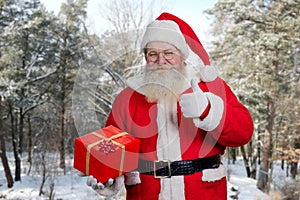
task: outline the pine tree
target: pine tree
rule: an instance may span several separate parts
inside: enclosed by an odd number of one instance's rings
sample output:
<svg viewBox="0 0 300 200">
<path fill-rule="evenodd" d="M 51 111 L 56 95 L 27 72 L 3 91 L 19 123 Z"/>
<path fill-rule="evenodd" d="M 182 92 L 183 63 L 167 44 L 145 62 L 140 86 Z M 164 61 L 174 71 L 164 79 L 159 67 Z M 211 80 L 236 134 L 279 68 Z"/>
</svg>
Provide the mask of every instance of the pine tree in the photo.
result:
<svg viewBox="0 0 300 200">
<path fill-rule="evenodd" d="M 18 1 L 11 4 L 11 9 L 15 8 L 18 12 L 6 12 L 14 15 L 6 18 L 11 20 L 10 23 L 2 23 L 7 25 L 1 33 L 1 49 L 2 55 L 0 59 L 1 67 L 1 85 L 3 88 L 3 96 L 5 101 L 6 107 L 11 118 L 11 132 L 16 164 L 16 176 L 15 180 L 20 180 L 21 167 L 20 156 L 27 143 L 28 161 L 31 164 L 32 142 L 31 128 L 27 128 L 27 133 L 25 126 L 29 127 L 33 110 L 48 101 L 49 95 L 49 77 L 55 73 L 57 64 L 55 56 L 57 47 L 56 42 L 53 38 L 56 33 L 52 31 L 55 26 L 53 22 L 57 21 L 51 13 L 47 13 L 44 9 L 39 7 L 39 1 L 33 1 Z M 24 138 L 28 139 L 26 144 Z"/>
<path fill-rule="evenodd" d="M 261 1 L 245 0 L 231 1 L 233 0 L 225 0 L 216 2 L 214 7 L 206 12 L 215 17 L 215 21 L 214 32 L 216 37 L 211 56 L 222 69 L 224 78 L 235 88 L 239 98 L 248 106 L 253 117 L 256 129 L 255 132 L 254 143 L 256 145 L 263 144 L 257 153 L 262 152 L 262 157 L 257 186 L 264 191 L 268 191 L 270 182 L 269 169 L 271 165 L 273 153 L 275 149 L 274 144 L 279 145 L 279 143 L 274 143 L 277 134 L 284 134 L 280 136 L 293 133 L 290 131 L 279 132 L 282 128 L 282 124 L 278 123 L 283 118 L 291 129 L 295 118 L 291 119 L 285 109 L 293 107 L 299 114 L 299 105 L 295 107 L 297 98 L 290 99 L 289 96 L 299 95 L 299 90 L 295 91 L 295 84 L 299 83 L 299 72 L 295 71 L 295 53 L 299 53 L 299 42 L 300 25 L 299 10 L 300 5 L 298 0 Z M 289 143 L 294 143 L 290 138 Z"/>
<path fill-rule="evenodd" d="M 25 2 L 17 1 L 8 1 L 8 4 L 3 5 L 4 11 L 2 16 L 6 20 L 1 24 L 5 27 L 1 33 L 1 55 L 0 62 L 2 67 L 1 70 L 3 93 L 2 95 L 7 103 L 11 119 L 11 131 L 14 150 L 15 162 L 16 165 L 15 170 L 15 180 L 17 181 L 21 180 L 21 163 L 19 154 L 22 154 L 23 140 L 24 117 L 27 108 L 31 107 L 34 101 L 28 92 L 30 85 L 28 82 L 27 72 L 34 61 L 31 52 L 30 39 L 31 41 L 30 22 L 33 20 L 32 15 L 37 9 L 38 1 Z"/>
<path fill-rule="evenodd" d="M 1 154 L 0 152 L 2 162 L 4 169 L 8 187 L 12 187 L 13 185 L 13 179 L 8 161 L 6 154 L 6 133 L 3 121 L 3 118 L 5 114 L 4 104 L 3 99 L 4 101 L 5 91 L 7 91 L 7 84 L 3 79 L 1 75 L 2 80 L 0 82 L 0 108 L 1 112 L 0 121 L 0 138 Z M 6 27 L 13 21 L 16 16 L 18 12 L 16 8 L 14 8 L 15 1 L 13 0 L 6 1 L 4 0 L 0 0 L 0 37 L 1 35 L 2 37 L 5 27 Z M 0 72 L 4 71 L 5 66 L 1 65 L 1 61 L 3 58 L 4 51 L 3 46 L 7 45 L 6 44 L 5 39 L 4 41 L 1 36 L 0 38 Z"/>
<path fill-rule="evenodd" d="M 67 0 L 67 2 L 62 4 L 60 13 L 59 14 L 59 24 L 56 28 L 57 35 L 56 40 L 59 48 L 58 57 L 58 62 L 57 71 L 54 77 L 54 81 L 56 82 L 55 87 L 51 89 L 53 97 L 52 99 L 57 107 L 59 115 L 59 129 L 58 131 L 60 159 L 60 166 L 65 172 L 65 157 L 66 149 L 65 151 L 67 131 L 66 123 L 68 118 L 70 118 L 71 104 L 71 95 L 77 72 L 82 64 L 88 56 L 87 50 L 88 44 L 85 35 L 84 27 L 83 27 L 86 16 L 87 0 Z"/>
</svg>

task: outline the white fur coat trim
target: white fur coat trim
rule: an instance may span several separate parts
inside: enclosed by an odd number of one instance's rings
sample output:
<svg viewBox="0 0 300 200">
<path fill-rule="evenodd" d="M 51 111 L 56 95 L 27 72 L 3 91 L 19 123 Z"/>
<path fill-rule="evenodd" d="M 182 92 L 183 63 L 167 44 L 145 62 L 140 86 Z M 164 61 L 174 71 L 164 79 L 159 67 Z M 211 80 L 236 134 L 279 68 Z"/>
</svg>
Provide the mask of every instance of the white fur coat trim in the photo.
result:
<svg viewBox="0 0 300 200">
<path fill-rule="evenodd" d="M 226 176 L 226 168 L 221 163 L 218 168 L 210 169 L 206 169 L 202 171 L 202 181 L 205 182 L 211 182 L 222 179 L 222 178 Z"/>
<path fill-rule="evenodd" d="M 209 92 L 207 92 L 205 93 L 210 103 L 211 107 L 209 112 L 207 116 L 202 120 L 199 118 L 193 118 L 193 121 L 196 127 L 200 128 L 206 131 L 211 131 L 215 129 L 219 124 L 222 118 L 224 110 L 224 104 L 222 99 L 214 94 Z"/>
<path fill-rule="evenodd" d="M 131 186 L 132 185 L 140 184 L 141 183 L 140 176 L 139 172 L 137 171 L 131 171 L 133 172 L 129 172 L 125 174 L 125 185 Z"/>
<path fill-rule="evenodd" d="M 157 156 L 158 160 L 166 160 L 166 159 L 171 161 L 182 160 L 181 154 L 180 143 L 180 137 L 178 127 L 177 110 L 177 106 L 176 101 L 171 101 L 166 100 L 157 104 L 157 122 L 158 128 L 157 151 Z M 179 177 L 174 177 L 160 180 L 161 191 L 159 195 L 159 200 L 170 199 L 178 199 L 185 200 L 184 189 L 184 176 L 177 176 Z"/>
</svg>

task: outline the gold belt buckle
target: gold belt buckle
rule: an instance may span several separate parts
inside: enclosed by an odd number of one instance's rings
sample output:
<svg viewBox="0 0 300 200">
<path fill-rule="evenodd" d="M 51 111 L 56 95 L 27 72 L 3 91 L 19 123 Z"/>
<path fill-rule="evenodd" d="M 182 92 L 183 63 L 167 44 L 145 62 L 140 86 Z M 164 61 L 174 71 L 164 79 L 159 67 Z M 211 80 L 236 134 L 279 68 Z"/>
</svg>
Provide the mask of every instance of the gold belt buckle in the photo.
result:
<svg viewBox="0 0 300 200">
<path fill-rule="evenodd" d="M 171 167 L 170 162 L 171 164 L 170 160 L 155 160 L 157 161 L 153 161 L 154 177 L 155 178 L 161 178 L 159 179 L 166 178 L 170 178 L 171 176 Z M 162 168 L 166 167 L 167 165 L 168 171 L 168 175 L 164 176 L 161 176 L 156 174 L 157 166 L 158 163 L 165 163 Z"/>
</svg>

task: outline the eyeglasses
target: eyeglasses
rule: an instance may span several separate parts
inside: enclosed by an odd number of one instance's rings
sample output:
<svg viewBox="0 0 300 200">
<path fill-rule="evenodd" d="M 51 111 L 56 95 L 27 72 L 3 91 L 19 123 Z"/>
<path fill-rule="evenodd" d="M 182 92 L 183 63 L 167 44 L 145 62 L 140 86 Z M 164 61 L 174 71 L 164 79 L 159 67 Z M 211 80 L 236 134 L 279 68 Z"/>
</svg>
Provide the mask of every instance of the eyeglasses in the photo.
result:
<svg viewBox="0 0 300 200">
<path fill-rule="evenodd" d="M 172 60 L 176 55 L 180 55 L 179 54 L 176 50 L 166 50 L 158 52 L 156 51 L 152 50 L 146 53 L 146 59 L 151 62 L 154 62 L 158 60 L 159 59 L 159 55 L 162 54 L 162 55 L 167 61 Z"/>
</svg>

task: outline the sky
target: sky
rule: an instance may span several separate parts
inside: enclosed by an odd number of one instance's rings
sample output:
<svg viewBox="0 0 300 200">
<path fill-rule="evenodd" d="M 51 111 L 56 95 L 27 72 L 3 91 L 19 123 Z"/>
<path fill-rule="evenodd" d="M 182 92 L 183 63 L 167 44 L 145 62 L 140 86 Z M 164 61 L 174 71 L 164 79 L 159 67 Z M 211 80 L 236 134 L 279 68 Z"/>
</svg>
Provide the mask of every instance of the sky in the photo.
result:
<svg viewBox="0 0 300 200">
<path fill-rule="evenodd" d="M 165 11 L 173 14 L 187 22 L 193 29 L 204 46 L 208 44 L 209 39 L 210 41 L 209 26 L 211 22 L 203 13 L 204 10 L 212 7 L 218 0 L 212 0 L 206 1 L 200 0 L 194 1 L 196 0 L 165 0 L 169 3 Z M 88 8 L 87 12 L 88 14 L 88 18 L 87 22 L 91 30 L 95 33 L 101 34 L 105 29 L 105 20 L 100 17 L 100 13 L 99 8 L 100 4 L 106 0 L 88 0 Z M 56 13 L 59 11 L 61 3 L 67 0 L 40 0 L 42 4 L 44 4 L 48 10 L 53 11 Z"/>
</svg>

